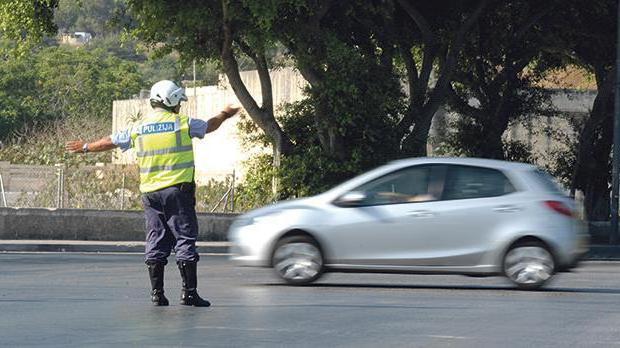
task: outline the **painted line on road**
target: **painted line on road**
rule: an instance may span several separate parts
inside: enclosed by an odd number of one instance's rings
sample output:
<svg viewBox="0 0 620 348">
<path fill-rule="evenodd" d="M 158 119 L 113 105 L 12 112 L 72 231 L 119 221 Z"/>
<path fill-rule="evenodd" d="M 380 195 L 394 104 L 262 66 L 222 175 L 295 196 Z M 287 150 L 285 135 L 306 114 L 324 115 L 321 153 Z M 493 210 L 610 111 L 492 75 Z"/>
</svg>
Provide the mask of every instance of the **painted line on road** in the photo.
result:
<svg viewBox="0 0 620 348">
<path fill-rule="evenodd" d="M 464 340 L 469 339 L 473 339 L 473 337 L 459 336 L 438 335 L 425 335 L 425 337 L 436 338 L 445 339 Z"/>
<path fill-rule="evenodd" d="M 243 331 L 266 332 L 299 332 L 300 330 L 283 329 L 279 329 L 275 328 L 274 329 L 264 328 L 246 328 L 236 327 L 216 326 L 199 326 L 192 328 L 195 329 L 205 329 L 228 330 Z"/>
</svg>

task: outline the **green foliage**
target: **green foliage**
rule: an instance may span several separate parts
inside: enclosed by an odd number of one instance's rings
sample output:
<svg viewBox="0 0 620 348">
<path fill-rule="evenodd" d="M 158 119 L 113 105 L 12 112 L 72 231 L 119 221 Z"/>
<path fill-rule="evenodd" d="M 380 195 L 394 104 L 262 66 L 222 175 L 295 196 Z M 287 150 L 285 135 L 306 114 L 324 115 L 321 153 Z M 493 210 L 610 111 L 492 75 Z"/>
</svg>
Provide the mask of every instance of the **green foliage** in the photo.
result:
<svg viewBox="0 0 620 348">
<path fill-rule="evenodd" d="M 58 116 L 67 116 L 108 118 L 111 112 L 111 100 L 125 99 L 138 93 L 143 83 L 136 64 L 110 55 L 102 50 L 90 50 L 78 48 L 57 47 L 59 48 L 46 48 L 36 55 L 35 66 L 39 79 L 40 97 L 43 105 L 52 106 L 54 113 Z"/>
<path fill-rule="evenodd" d="M 64 169 L 63 173 L 64 187 L 64 206 L 79 209 L 89 209 L 138 210 L 142 209 L 139 189 L 139 177 L 137 165 L 108 165 L 106 166 L 82 166 Z"/>
<path fill-rule="evenodd" d="M 33 46 L 41 42 L 46 35 L 54 35 L 57 29 L 53 21 L 54 11 L 58 4 L 58 0 L 4 0 L 0 2 L 0 36 L 6 39 L 13 41 L 15 45 L 10 47 L 9 51 L 15 53 L 19 56 L 25 56 Z"/>
<path fill-rule="evenodd" d="M 551 150 L 547 157 L 547 162 L 544 166 L 547 171 L 551 174 L 565 187 L 571 187 L 573 179 L 574 169 L 576 164 L 578 148 L 578 136 L 579 130 L 583 128 L 585 121 L 582 117 L 575 117 L 575 115 L 561 115 L 561 117 L 567 121 L 568 127 L 547 127 L 544 131 L 554 142 L 557 146 Z"/>
<path fill-rule="evenodd" d="M 295 151 L 291 154 L 283 157 L 279 168 L 273 168 L 273 159 L 271 155 L 262 155 L 247 164 L 248 175 L 243 191 L 256 202 L 270 201 L 273 180 L 278 180 L 280 189 L 277 198 L 301 197 L 319 193 L 359 173 L 396 158 L 398 143 L 391 132 L 393 126 L 390 112 L 396 113 L 389 103 L 390 99 L 382 99 L 389 90 L 369 89 L 357 89 L 346 81 L 330 85 L 336 90 L 346 89 L 349 94 L 341 94 L 342 100 L 334 101 L 333 107 L 338 107 L 342 114 L 340 131 L 347 141 L 346 148 L 351 153 L 345 161 L 329 155 L 323 150 L 316 134 L 316 124 L 314 120 L 314 108 L 313 97 L 329 97 L 329 90 L 325 95 L 311 96 L 302 101 L 287 105 L 280 111 L 278 120 L 295 145 Z M 242 122 L 247 146 L 265 146 L 265 138 Z M 374 104 L 370 104 L 362 110 L 357 103 L 355 111 L 350 109 L 356 98 L 371 100 Z M 381 76 L 374 76 L 373 82 L 378 83 Z M 356 77 L 363 81 L 368 76 L 360 75 Z M 343 71 L 348 67 L 342 66 Z"/>
<path fill-rule="evenodd" d="M 237 185 L 235 189 L 235 203 L 236 211 L 243 211 L 259 207 L 274 202 L 276 198 L 273 193 L 273 186 L 276 175 L 276 170 L 273 166 L 273 159 L 271 155 L 263 154 L 254 157 L 246 162 L 244 166 L 246 170 L 246 176 L 243 182 Z"/>
<path fill-rule="evenodd" d="M 28 122 L 39 122 L 47 120 L 51 117 L 51 113 L 44 108 L 42 108 L 36 92 L 38 84 L 38 77 L 35 71 L 31 67 L 31 63 L 23 60 L 9 59 L 0 64 L 0 141 L 5 140 L 14 131 L 21 128 Z"/>
<path fill-rule="evenodd" d="M 116 0 L 90 0 L 86 1 L 64 0 L 59 0 L 57 9 L 54 16 L 54 21 L 61 32 L 74 32 L 78 31 L 89 32 L 97 36 L 113 33 L 119 30 L 114 24 L 115 16 L 125 11 L 125 2 Z"/>
<path fill-rule="evenodd" d="M 105 53 L 123 60 L 127 60 L 136 62 L 140 64 L 144 63 L 148 58 L 146 53 L 144 53 L 144 48 L 135 40 L 126 40 L 122 38 L 120 34 L 112 33 L 106 35 L 94 37 L 85 47 L 86 49 L 107 52 Z"/>
<path fill-rule="evenodd" d="M 52 165 L 62 163 L 70 167 L 111 161 L 111 153 L 107 152 L 95 153 L 85 156 L 67 153 L 64 147 L 66 141 L 72 139 L 97 139 L 109 133 L 111 126 L 109 121 L 103 122 L 99 119 L 93 118 L 80 118 L 76 117 L 53 122 L 27 129 L 7 142 L 0 150 L 0 161 L 7 161 L 15 164 Z"/>
<path fill-rule="evenodd" d="M 516 0 L 510 2 L 498 3 L 493 6 L 491 11 L 480 18 L 480 24 L 469 35 L 467 44 L 463 49 L 453 83 L 454 92 L 449 102 L 449 107 L 459 113 L 461 119 L 455 123 L 456 131 L 453 139 L 455 147 L 461 147 L 467 155 L 500 159 L 510 159 L 503 154 L 508 148 L 521 153 L 520 146 L 513 143 L 502 143 L 502 135 L 509 125 L 515 122 L 529 118 L 552 114 L 549 91 L 536 87 L 547 71 L 556 67 L 559 62 L 555 56 L 544 53 L 544 46 L 550 50 L 555 44 L 556 38 L 553 31 L 542 31 L 539 24 L 549 19 L 553 6 L 559 6 L 559 2 L 554 0 L 539 4 L 526 1 Z"/>
<path fill-rule="evenodd" d="M 471 119 L 463 117 L 459 117 L 449 121 L 449 130 L 444 138 L 439 141 L 434 151 L 435 155 L 447 157 L 478 157 L 481 151 L 479 146 L 485 146 L 484 142 L 488 139 L 481 139 L 479 130 L 476 126 L 471 127 Z M 504 138 L 500 144 L 503 158 L 504 160 L 528 163 L 536 163 L 537 159 L 532 152 L 532 148 L 523 141 L 507 139 Z"/>
<path fill-rule="evenodd" d="M 529 145 L 522 141 L 514 140 L 504 140 L 503 145 L 504 159 L 508 161 L 521 162 L 526 163 L 530 163 L 535 164 L 537 160 L 536 156 L 532 153 L 532 149 Z"/>
<path fill-rule="evenodd" d="M 109 134 L 112 101 L 116 99 L 124 99 L 138 93 L 143 83 L 136 63 L 120 59 L 101 50 L 89 50 L 81 48 L 50 47 L 41 50 L 26 59 L 7 59 L 0 69 L 0 139 L 6 144 L 0 152 L 0 160 L 10 161 L 14 163 L 43 164 L 72 163 L 71 156 L 64 152 L 64 142 L 70 139 L 94 139 Z M 110 160 L 110 155 L 98 154 L 85 159 L 91 163 Z"/>
</svg>

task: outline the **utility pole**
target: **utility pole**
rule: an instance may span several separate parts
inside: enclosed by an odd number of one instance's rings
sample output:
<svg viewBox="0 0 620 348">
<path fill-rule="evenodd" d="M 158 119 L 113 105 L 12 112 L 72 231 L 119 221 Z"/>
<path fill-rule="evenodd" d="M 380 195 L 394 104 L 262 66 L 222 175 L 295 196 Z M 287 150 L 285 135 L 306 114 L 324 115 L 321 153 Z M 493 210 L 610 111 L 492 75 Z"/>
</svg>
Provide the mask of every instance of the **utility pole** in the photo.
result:
<svg viewBox="0 0 620 348">
<path fill-rule="evenodd" d="M 617 3 L 617 27 L 616 50 L 616 69 L 615 92 L 614 121 L 614 139 L 612 165 L 612 184 L 611 207 L 611 215 L 610 244 L 618 244 L 618 212 L 620 195 L 619 197 L 620 171 L 619 173 L 620 161 L 620 3 Z"/>
<path fill-rule="evenodd" d="M 198 117 L 197 112 L 197 101 L 196 82 L 196 62 L 194 58 L 193 63 L 193 87 L 194 103 L 193 117 L 196 118 Z"/>
</svg>

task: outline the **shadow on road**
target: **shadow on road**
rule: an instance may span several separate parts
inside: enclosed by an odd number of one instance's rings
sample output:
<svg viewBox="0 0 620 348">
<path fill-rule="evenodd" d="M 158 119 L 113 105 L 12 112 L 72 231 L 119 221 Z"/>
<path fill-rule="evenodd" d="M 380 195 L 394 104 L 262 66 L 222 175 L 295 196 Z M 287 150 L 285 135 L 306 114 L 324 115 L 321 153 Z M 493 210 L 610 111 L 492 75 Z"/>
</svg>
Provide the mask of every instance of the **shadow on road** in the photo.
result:
<svg viewBox="0 0 620 348">
<path fill-rule="evenodd" d="M 400 284 L 396 285 L 392 284 L 346 284 L 324 283 L 300 286 L 302 288 L 317 288 L 368 289 L 398 289 L 421 290 L 446 290 L 469 291 L 511 291 L 525 293 L 581 293 L 604 294 L 620 294 L 620 289 L 600 288 L 544 288 L 536 290 L 522 290 L 509 286 L 491 286 L 469 285 L 416 285 Z M 267 283 L 260 286 L 279 287 L 289 287 L 294 288 L 298 286 L 290 286 L 282 283 Z"/>
</svg>

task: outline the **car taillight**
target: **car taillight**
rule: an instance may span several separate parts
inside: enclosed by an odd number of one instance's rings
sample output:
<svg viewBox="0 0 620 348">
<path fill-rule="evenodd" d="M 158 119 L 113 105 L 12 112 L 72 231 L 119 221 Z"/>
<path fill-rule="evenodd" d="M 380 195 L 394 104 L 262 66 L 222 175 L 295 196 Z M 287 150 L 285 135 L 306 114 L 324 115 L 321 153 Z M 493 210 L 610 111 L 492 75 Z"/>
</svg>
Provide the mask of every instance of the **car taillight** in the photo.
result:
<svg viewBox="0 0 620 348">
<path fill-rule="evenodd" d="M 559 201 L 545 201 L 544 204 L 549 208 L 558 213 L 569 217 L 573 217 L 573 211 L 565 204 Z"/>
</svg>

